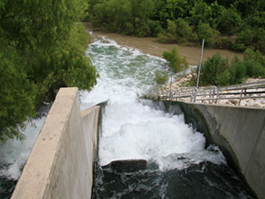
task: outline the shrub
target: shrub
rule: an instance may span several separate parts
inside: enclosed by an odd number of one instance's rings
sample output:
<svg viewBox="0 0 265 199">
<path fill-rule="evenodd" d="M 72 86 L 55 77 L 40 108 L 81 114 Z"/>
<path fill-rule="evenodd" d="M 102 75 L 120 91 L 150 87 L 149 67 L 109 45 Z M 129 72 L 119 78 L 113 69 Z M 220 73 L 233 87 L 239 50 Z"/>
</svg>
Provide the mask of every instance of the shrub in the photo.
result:
<svg viewBox="0 0 265 199">
<path fill-rule="evenodd" d="M 245 50 L 244 54 L 243 52 L 244 61 L 251 61 L 259 63 L 263 65 L 264 67 L 265 65 L 265 58 L 263 58 L 262 53 L 261 55 L 260 51 L 256 50 L 258 51 L 255 51 L 250 48 L 246 49 L 248 50 Z"/>
<path fill-rule="evenodd" d="M 223 11 L 221 15 L 219 16 L 217 20 L 218 20 L 217 24 L 218 30 L 219 30 L 224 34 L 229 34 L 231 35 L 235 33 L 237 26 L 238 28 L 241 22 L 241 18 L 237 11 L 234 7 L 232 7 L 228 9 Z"/>
<path fill-rule="evenodd" d="M 156 83 L 156 84 L 161 85 L 165 84 L 168 80 L 168 74 L 164 72 L 160 71 L 157 70 L 155 73 L 155 79 L 154 79 Z"/>
<path fill-rule="evenodd" d="M 198 39 L 196 34 L 193 33 L 192 29 L 189 25 L 184 19 L 180 18 L 179 17 L 176 21 L 176 32 L 179 39 L 178 42 L 179 43 L 190 41 L 196 41 Z"/>
<path fill-rule="evenodd" d="M 265 68 L 258 62 L 252 61 L 250 60 L 255 60 L 256 56 L 260 57 L 259 56 L 259 52 L 257 55 L 254 51 L 248 50 L 244 57 L 245 61 L 240 61 L 236 55 L 231 62 L 231 66 L 228 65 L 228 59 L 223 59 L 219 53 L 215 54 L 212 58 L 208 58 L 208 60 L 203 64 L 202 69 L 201 81 L 204 85 L 211 84 L 219 86 L 223 86 L 231 84 L 241 84 L 246 77 L 265 77 Z"/>
<path fill-rule="evenodd" d="M 197 35 L 194 33 L 193 33 L 192 29 L 189 25 L 184 19 L 180 18 L 179 18 L 175 21 L 171 20 L 167 20 L 168 26 L 166 31 L 161 31 L 159 35 L 158 36 L 159 41 L 164 42 L 172 42 L 183 43 L 189 41 L 197 41 L 198 39 Z"/>
<path fill-rule="evenodd" d="M 232 65 L 230 70 L 231 72 L 231 84 L 238 84 L 242 83 L 244 78 L 245 78 L 246 74 L 246 67 L 244 63 L 245 62 L 233 62 L 232 60 Z"/>
<path fill-rule="evenodd" d="M 200 39 L 205 39 L 205 44 L 206 46 L 215 47 L 220 34 L 219 31 L 216 30 L 212 28 L 209 24 L 205 23 L 200 23 L 198 26 L 198 35 Z"/>
<path fill-rule="evenodd" d="M 265 75 L 265 68 L 263 67 L 262 66 L 260 63 L 249 61 L 244 61 L 244 62 L 246 69 L 246 75 L 250 77 L 260 77 L 260 76 L 264 77 Z"/>
<path fill-rule="evenodd" d="M 203 84 L 208 84 L 219 85 L 217 84 L 221 82 L 224 83 L 225 81 L 220 79 L 228 79 L 227 76 L 228 76 L 226 70 L 229 68 L 228 63 L 228 59 L 223 59 L 220 53 L 216 53 L 212 58 L 208 58 L 208 60 L 203 64 L 202 69 L 202 73 L 201 80 Z M 225 72 L 224 76 L 218 78 L 218 76 L 222 75 L 223 72 Z"/>
<path fill-rule="evenodd" d="M 227 68 L 226 70 L 219 75 L 217 76 L 216 83 L 217 85 L 224 86 L 229 85 L 231 78 L 231 74 Z"/>
<path fill-rule="evenodd" d="M 221 39 L 220 44 L 217 45 L 217 47 L 225 49 L 231 49 L 232 47 L 232 42 L 230 37 L 226 36 L 222 36 L 220 39 L 220 41 Z"/>
<path fill-rule="evenodd" d="M 149 28 L 150 26 L 151 36 L 156 36 L 154 37 L 158 36 L 159 33 L 163 30 L 159 22 L 160 21 L 155 21 L 149 20 L 148 24 Z"/>
<path fill-rule="evenodd" d="M 178 55 L 177 48 L 178 47 L 174 47 L 171 52 L 165 51 L 163 53 L 163 58 L 167 60 L 169 62 L 169 66 L 173 71 L 174 72 L 178 72 L 187 68 L 188 68 L 188 64 L 186 60 L 186 57 L 182 58 Z"/>
<path fill-rule="evenodd" d="M 265 40 L 264 36 L 265 34 L 265 30 L 262 28 L 252 29 L 248 28 L 250 29 L 246 29 L 237 34 L 236 40 L 234 44 L 233 45 L 233 49 L 239 51 L 244 51 L 248 48 L 252 48 L 256 50 L 258 50 L 264 53 L 265 51 Z"/>
<path fill-rule="evenodd" d="M 160 42 L 173 43 L 177 42 L 178 38 L 177 33 L 177 28 L 175 22 L 170 20 L 167 20 L 168 25 L 167 30 L 167 31 L 162 30 L 158 35 L 158 39 Z"/>
</svg>

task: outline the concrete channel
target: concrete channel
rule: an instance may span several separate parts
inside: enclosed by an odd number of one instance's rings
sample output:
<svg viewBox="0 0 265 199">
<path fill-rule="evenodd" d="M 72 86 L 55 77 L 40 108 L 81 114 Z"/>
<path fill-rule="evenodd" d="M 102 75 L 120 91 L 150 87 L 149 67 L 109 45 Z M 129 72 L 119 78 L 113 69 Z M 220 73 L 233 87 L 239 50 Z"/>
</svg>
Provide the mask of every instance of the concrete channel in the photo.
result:
<svg viewBox="0 0 265 199">
<path fill-rule="evenodd" d="M 81 112 L 80 107 L 77 88 L 61 88 L 57 95 L 56 99 L 48 115 L 45 123 L 39 135 L 12 196 L 12 199 L 43 198 L 47 199 L 58 198 L 70 199 L 75 198 L 82 199 L 86 199 L 91 197 L 91 190 L 93 178 L 93 170 L 94 158 L 97 151 L 98 124 L 100 113 L 100 106 L 95 106 Z M 190 123 L 200 131 L 204 132 L 209 142 L 219 145 L 231 164 L 246 181 L 259 198 L 265 199 L 265 188 L 264 190 L 265 179 L 265 109 L 234 107 L 209 105 L 190 103 L 154 101 L 146 100 L 142 103 L 148 103 L 176 114 L 184 113 L 186 123 Z"/>
</svg>

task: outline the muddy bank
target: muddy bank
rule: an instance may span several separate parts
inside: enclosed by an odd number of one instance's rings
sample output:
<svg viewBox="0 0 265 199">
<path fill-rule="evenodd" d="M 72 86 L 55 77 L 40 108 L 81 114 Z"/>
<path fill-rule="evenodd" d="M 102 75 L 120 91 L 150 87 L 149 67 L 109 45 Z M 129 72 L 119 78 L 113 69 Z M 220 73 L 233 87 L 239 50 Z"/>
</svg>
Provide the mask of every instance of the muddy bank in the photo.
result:
<svg viewBox="0 0 265 199">
<path fill-rule="evenodd" d="M 175 46 L 177 46 L 180 56 L 186 57 L 189 64 L 192 65 L 197 65 L 199 64 L 200 56 L 200 51 L 201 51 L 200 47 L 196 47 L 182 46 L 175 44 L 168 44 L 160 43 L 156 41 L 157 39 L 153 37 L 142 38 L 122 35 L 121 34 L 113 33 L 98 31 L 93 31 L 93 34 L 96 36 L 102 35 L 107 37 L 110 39 L 115 40 L 118 44 L 123 46 L 127 46 L 138 49 L 142 52 L 146 54 L 154 55 L 155 56 L 162 57 L 162 54 L 164 50 L 170 51 Z M 230 61 L 234 55 L 238 55 L 238 56 L 241 60 L 243 56 L 242 53 L 236 53 L 232 51 L 227 50 L 213 49 L 209 48 L 205 48 L 204 50 L 203 61 L 207 61 L 207 57 L 212 57 L 215 53 L 220 52 L 221 54 L 224 58 L 228 57 Z M 89 31 L 88 27 L 86 26 L 87 30 Z"/>
</svg>

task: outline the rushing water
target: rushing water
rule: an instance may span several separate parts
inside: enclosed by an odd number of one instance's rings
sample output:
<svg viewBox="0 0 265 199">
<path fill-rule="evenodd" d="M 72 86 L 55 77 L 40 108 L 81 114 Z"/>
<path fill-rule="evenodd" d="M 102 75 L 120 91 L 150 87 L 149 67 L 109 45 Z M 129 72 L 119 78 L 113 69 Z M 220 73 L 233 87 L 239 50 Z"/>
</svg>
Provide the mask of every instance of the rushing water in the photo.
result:
<svg viewBox="0 0 265 199">
<path fill-rule="evenodd" d="M 140 51 L 119 46 L 114 41 L 103 38 L 90 44 L 87 55 L 92 57 L 93 64 L 97 66 L 100 77 L 98 83 L 92 91 L 80 91 L 81 110 L 109 99 L 103 118 L 102 131 L 99 142 L 99 160 L 96 165 L 96 178 L 94 183 L 93 198 L 97 199 L 104 198 L 209 198 L 251 198 L 239 179 L 227 165 L 225 159 L 217 146 L 211 146 L 205 149 L 205 139 L 202 133 L 197 131 L 190 126 L 184 123 L 183 115 L 172 115 L 145 105 L 138 101 L 137 94 L 146 91 L 154 85 L 154 75 L 156 70 L 165 70 L 166 62 L 162 59 L 143 54 Z M 44 116 L 29 123 L 23 133 L 27 136 L 24 141 L 11 140 L 0 144 L 0 198 L 10 198 L 19 176 L 46 117 Z M 130 161 L 140 159 L 142 161 Z M 124 162 L 120 160 L 130 160 Z"/>
<path fill-rule="evenodd" d="M 97 66 L 100 77 L 97 84 L 91 92 L 84 91 L 80 92 L 81 110 L 104 101 L 109 100 L 103 116 L 102 133 L 99 139 L 99 158 L 97 163 L 93 193 L 93 198 L 218 198 L 251 198 L 241 182 L 227 165 L 224 156 L 216 146 L 205 147 L 206 140 L 203 134 L 185 123 L 183 115 L 173 115 L 142 104 L 137 99 L 137 94 L 145 91 L 154 85 L 154 75 L 156 70 L 164 70 L 167 63 L 162 59 L 144 54 L 136 50 L 119 46 L 116 42 L 103 37 L 90 45 L 87 54 L 91 55 L 93 64 Z M 131 160 L 143 160 L 141 161 L 129 161 Z M 134 169 L 129 168 L 133 165 Z"/>
<path fill-rule="evenodd" d="M 25 139 L 23 141 L 17 140 L 9 140 L 5 143 L 0 143 L 0 198 L 3 199 L 10 198 L 17 182 L 17 181 L 21 174 L 21 172 L 27 160 L 32 148 L 39 133 L 43 125 L 46 118 L 46 113 L 42 113 L 44 114 L 37 119 L 34 119 L 26 124 L 26 128 L 20 131 L 25 135 Z M 47 110 L 44 111 L 47 112 Z"/>
</svg>

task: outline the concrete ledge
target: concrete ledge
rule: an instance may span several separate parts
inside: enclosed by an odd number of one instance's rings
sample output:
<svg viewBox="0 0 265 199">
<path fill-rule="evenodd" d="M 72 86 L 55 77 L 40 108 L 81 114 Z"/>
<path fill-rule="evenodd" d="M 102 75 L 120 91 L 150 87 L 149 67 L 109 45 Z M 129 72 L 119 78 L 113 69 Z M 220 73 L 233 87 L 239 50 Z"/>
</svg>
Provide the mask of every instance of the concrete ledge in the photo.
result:
<svg viewBox="0 0 265 199">
<path fill-rule="evenodd" d="M 94 155 L 93 152 L 98 141 L 91 137 L 97 137 L 97 133 L 99 106 L 86 111 L 85 117 L 81 117 L 77 88 L 61 88 L 57 95 L 55 100 L 37 140 L 36 141 L 13 194 L 11 199 L 44 198 L 65 198 L 63 199 L 82 198 L 86 199 L 91 197 L 92 177 Z"/>
</svg>

